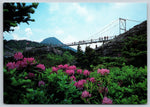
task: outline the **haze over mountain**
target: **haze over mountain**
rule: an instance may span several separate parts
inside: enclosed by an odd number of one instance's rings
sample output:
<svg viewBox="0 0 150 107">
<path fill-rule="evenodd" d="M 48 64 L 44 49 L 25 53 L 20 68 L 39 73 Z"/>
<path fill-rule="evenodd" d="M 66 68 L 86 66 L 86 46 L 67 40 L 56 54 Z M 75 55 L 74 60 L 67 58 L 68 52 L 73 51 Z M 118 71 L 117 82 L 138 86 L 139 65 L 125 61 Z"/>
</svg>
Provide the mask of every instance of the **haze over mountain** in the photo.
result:
<svg viewBox="0 0 150 107">
<path fill-rule="evenodd" d="M 54 37 L 50 37 L 45 39 L 40 43 L 44 44 L 53 45 L 59 45 L 63 44 L 61 41 Z M 62 47 L 62 48 L 71 50 L 76 52 L 78 51 L 68 46 L 64 47 Z"/>
</svg>

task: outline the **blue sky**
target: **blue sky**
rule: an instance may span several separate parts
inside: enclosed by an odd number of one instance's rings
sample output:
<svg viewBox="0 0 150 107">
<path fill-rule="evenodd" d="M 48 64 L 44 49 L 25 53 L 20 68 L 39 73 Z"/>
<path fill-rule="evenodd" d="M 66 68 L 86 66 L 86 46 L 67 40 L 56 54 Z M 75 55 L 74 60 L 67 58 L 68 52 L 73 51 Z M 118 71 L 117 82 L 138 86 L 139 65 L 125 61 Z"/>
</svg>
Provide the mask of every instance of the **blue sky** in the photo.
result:
<svg viewBox="0 0 150 107">
<path fill-rule="evenodd" d="M 93 38 L 93 39 L 98 38 L 103 35 L 95 36 L 91 36 L 94 34 L 100 31 L 104 26 L 121 17 L 121 18 L 137 20 L 141 22 L 147 19 L 147 4 L 145 3 L 40 3 L 34 14 L 31 15 L 31 18 L 35 19 L 35 22 L 30 22 L 30 26 L 25 23 L 21 23 L 19 26 L 15 27 L 15 31 L 13 32 L 8 33 L 4 32 L 4 38 L 8 40 L 13 39 L 20 40 L 25 39 L 33 41 L 41 42 L 44 39 L 48 37 L 55 37 L 59 39 L 61 41 L 65 43 L 69 43 L 82 40 L 87 40 Z M 127 22 L 127 28 L 128 30 L 130 28 L 139 23 L 133 22 Z M 113 33 L 110 32 L 111 36 L 114 33 L 118 33 L 118 28 L 114 27 Z M 83 45 L 82 50 L 84 47 Z"/>
</svg>

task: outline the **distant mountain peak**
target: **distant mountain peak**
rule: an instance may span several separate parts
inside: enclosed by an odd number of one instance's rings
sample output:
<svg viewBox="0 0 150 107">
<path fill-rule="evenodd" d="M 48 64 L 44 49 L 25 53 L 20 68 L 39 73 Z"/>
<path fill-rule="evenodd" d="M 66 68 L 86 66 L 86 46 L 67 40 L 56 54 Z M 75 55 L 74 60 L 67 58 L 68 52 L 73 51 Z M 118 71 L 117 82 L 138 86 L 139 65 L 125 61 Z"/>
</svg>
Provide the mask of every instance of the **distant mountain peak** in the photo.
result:
<svg viewBox="0 0 150 107">
<path fill-rule="evenodd" d="M 53 45 L 58 45 L 63 44 L 60 40 L 55 37 L 49 37 L 45 39 L 40 43 L 44 44 Z M 70 47 L 66 46 L 67 47 L 62 47 L 62 48 L 71 50 L 75 52 L 78 52 L 76 50 Z"/>
</svg>

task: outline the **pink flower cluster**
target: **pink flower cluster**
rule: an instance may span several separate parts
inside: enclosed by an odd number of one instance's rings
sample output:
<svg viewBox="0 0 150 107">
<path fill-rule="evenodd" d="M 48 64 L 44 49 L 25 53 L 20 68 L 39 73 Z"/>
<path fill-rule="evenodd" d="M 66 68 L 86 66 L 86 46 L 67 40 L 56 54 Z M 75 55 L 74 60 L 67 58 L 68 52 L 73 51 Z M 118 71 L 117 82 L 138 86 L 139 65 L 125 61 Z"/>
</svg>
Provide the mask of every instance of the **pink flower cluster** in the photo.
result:
<svg viewBox="0 0 150 107">
<path fill-rule="evenodd" d="M 16 60 L 23 59 L 23 56 L 21 52 L 17 52 L 19 53 L 14 54 L 14 57 Z"/>
<path fill-rule="evenodd" d="M 14 57 L 14 58 L 19 61 L 15 62 L 8 62 L 6 65 L 9 70 L 11 69 L 15 69 L 15 67 L 18 71 L 19 70 L 23 68 L 29 66 L 27 65 L 31 65 L 36 64 L 36 63 L 35 59 L 31 57 L 32 58 L 23 58 L 23 56 L 21 52 L 19 52 L 15 54 Z M 43 70 L 45 70 L 45 66 L 43 64 L 39 64 L 35 67 L 40 68 Z M 23 60 L 18 60 L 18 59 L 22 59 Z"/>
<path fill-rule="evenodd" d="M 56 72 L 60 69 L 68 69 L 69 65 L 68 67 L 68 64 L 62 65 L 63 64 L 59 65 L 56 67 L 52 67 L 52 71 L 58 73 Z"/>
<path fill-rule="evenodd" d="M 109 74 L 110 71 L 107 69 L 99 69 L 98 68 L 97 73 L 101 73 L 101 75 Z"/>
<path fill-rule="evenodd" d="M 16 66 L 15 62 L 8 62 L 6 66 L 9 68 L 7 69 L 15 69 L 16 67 Z"/>
<path fill-rule="evenodd" d="M 105 96 L 102 101 L 102 104 L 113 104 L 113 101 Z"/>
<path fill-rule="evenodd" d="M 96 81 L 94 77 L 91 77 L 89 80 L 93 83 Z"/>
<path fill-rule="evenodd" d="M 71 80 L 76 81 L 76 77 L 75 76 L 71 76 L 70 79 L 73 79 Z"/>
<path fill-rule="evenodd" d="M 82 74 L 82 69 L 77 69 L 77 73 L 80 74 Z"/>
<path fill-rule="evenodd" d="M 55 72 L 56 72 L 60 69 L 56 67 L 52 67 L 52 71 Z"/>
<path fill-rule="evenodd" d="M 35 77 L 34 73 L 29 72 L 28 75 L 29 78 L 31 78 Z"/>
<path fill-rule="evenodd" d="M 70 66 L 66 69 L 71 70 L 76 70 L 76 66 L 74 65 Z"/>
<path fill-rule="evenodd" d="M 66 73 L 69 75 L 74 75 L 75 71 L 73 70 L 66 70 Z"/>
<path fill-rule="evenodd" d="M 35 59 L 31 57 L 32 58 L 24 58 L 23 61 L 26 62 L 31 65 L 36 64 L 36 63 Z"/>
<path fill-rule="evenodd" d="M 75 86 L 80 89 L 83 89 L 84 85 L 86 82 L 86 80 L 82 79 L 82 80 L 77 81 L 79 82 L 75 82 L 74 86 Z"/>
<path fill-rule="evenodd" d="M 83 91 L 81 97 L 84 98 L 91 97 L 91 95 L 88 91 L 84 90 L 86 91 Z"/>
<path fill-rule="evenodd" d="M 44 64 L 39 64 L 35 67 L 42 69 L 44 71 L 45 71 L 45 67 Z"/>
<path fill-rule="evenodd" d="M 39 88 L 42 84 L 44 87 L 45 83 L 44 81 L 39 81 L 38 84 Z"/>
<path fill-rule="evenodd" d="M 91 73 L 87 70 L 84 70 L 83 74 L 86 76 L 87 76 Z"/>
</svg>

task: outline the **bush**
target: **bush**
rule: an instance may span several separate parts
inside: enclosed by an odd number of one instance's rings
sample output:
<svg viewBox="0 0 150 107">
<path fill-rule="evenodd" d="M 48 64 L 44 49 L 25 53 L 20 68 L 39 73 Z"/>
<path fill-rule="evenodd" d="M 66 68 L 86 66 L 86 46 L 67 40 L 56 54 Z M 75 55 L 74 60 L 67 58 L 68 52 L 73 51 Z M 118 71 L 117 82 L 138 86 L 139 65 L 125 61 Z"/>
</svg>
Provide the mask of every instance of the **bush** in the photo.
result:
<svg viewBox="0 0 150 107">
<path fill-rule="evenodd" d="M 51 68 L 47 68 L 42 64 L 38 64 L 34 58 L 23 58 L 23 56 L 20 52 L 14 55 L 15 59 L 14 62 L 10 62 L 4 66 L 4 103 L 9 104 L 113 104 L 147 104 L 147 67 L 143 68 L 142 67 L 138 68 L 131 65 L 127 67 L 124 63 L 122 67 L 108 67 L 106 70 L 104 65 L 93 66 L 93 71 L 78 68 L 74 65 L 58 65 Z"/>
</svg>

